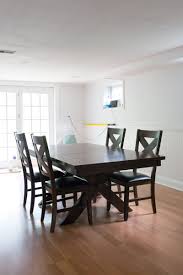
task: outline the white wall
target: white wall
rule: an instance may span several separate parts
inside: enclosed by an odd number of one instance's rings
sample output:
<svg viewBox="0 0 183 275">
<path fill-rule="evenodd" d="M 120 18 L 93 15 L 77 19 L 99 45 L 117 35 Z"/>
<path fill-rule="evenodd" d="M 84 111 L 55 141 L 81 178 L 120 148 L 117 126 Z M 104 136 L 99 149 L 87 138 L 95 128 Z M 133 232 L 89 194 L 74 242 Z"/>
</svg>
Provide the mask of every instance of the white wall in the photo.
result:
<svg viewBox="0 0 183 275">
<path fill-rule="evenodd" d="M 143 73 L 133 76 L 129 76 L 125 78 L 125 109 L 122 108 L 110 110 L 103 110 L 102 106 L 103 92 L 106 84 L 102 81 L 86 85 L 85 102 L 85 120 L 92 123 L 113 122 L 117 123 L 119 126 L 127 128 L 127 132 L 124 147 L 129 148 L 134 148 L 136 132 L 136 128 L 149 129 L 161 129 L 164 131 L 162 140 L 161 153 L 166 156 L 166 160 L 162 162 L 162 166 L 158 170 L 158 175 L 157 180 L 163 184 L 166 184 L 183 190 L 183 171 L 182 167 L 183 163 L 183 109 L 182 105 L 183 99 L 183 65 L 171 65 L 173 66 L 159 70 Z M 104 129 L 101 127 L 85 127 L 85 139 L 94 138 Z M 106 132 L 98 138 L 92 140 L 95 143 L 104 143 Z"/>
<path fill-rule="evenodd" d="M 56 116 L 55 114 L 56 120 L 56 143 L 58 143 L 62 141 L 65 134 L 67 134 L 71 131 L 68 116 L 70 116 L 73 122 L 76 129 L 76 130 L 73 131 L 76 137 L 78 143 L 79 142 L 83 141 L 83 132 L 84 104 L 84 94 L 85 90 L 83 85 L 77 84 L 61 84 L 57 86 L 55 94 L 55 100 Z"/>
</svg>

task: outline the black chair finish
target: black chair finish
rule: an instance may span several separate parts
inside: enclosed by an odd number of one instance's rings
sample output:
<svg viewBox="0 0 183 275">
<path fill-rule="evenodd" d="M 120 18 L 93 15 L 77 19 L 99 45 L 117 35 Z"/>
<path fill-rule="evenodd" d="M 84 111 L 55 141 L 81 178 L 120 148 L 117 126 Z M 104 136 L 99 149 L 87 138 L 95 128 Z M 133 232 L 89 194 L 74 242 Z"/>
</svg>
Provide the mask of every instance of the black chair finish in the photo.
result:
<svg viewBox="0 0 183 275">
<path fill-rule="evenodd" d="M 36 136 L 32 135 L 32 140 L 38 164 L 38 165 L 42 180 L 42 191 L 43 195 L 42 210 L 41 219 L 42 223 L 44 220 L 46 205 L 46 191 L 50 193 L 52 197 L 52 218 L 51 223 L 50 232 L 54 232 L 55 228 L 56 220 L 57 213 L 69 211 L 73 207 L 67 208 L 65 207 L 61 209 L 57 209 L 57 202 L 65 200 L 72 199 L 74 196 L 65 197 L 66 194 L 81 192 L 85 192 L 87 195 L 87 202 L 86 200 L 88 214 L 88 218 L 89 224 L 92 224 L 92 214 L 91 201 L 88 182 L 84 179 L 70 174 L 66 174 L 59 178 L 55 178 L 52 166 L 52 160 L 51 160 L 47 143 L 45 136 Z M 57 199 L 58 195 L 64 196 L 64 199 Z M 45 180 L 46 176 L 49 180 Z"/>
<path fill-rule="evenodd" d="M 125 127 L 124 129 L 108 127 L 107 131 L 106 142 L 106 146 L 109 147 L 110 145 L 110 141 L 111 143 L 111 147 L 115 149 L 117 148 L 121 148 L 121 149 L 123 148 L 124 140 L 126 132 L 126 131 Z"/>
<path fill-rule="evenodd" d="M 31 196 L 30 213 L 31 214 L 33 213 L 35 198 L 38 197 L 42 196 L 42 191 L 41 194 L 36 194 L 36 190 L 42 190 L 42 186 L 36 187 L 35 186 L 36 183 L 40 183 L 41 181 L 39 172 L 34 173 L 32 163 L 30 156 L 28 147 L 25 135 L 26 134 L 22 133 L 19 134 L 15 132 L 14 134 L 20 158 L 23 171 L 24 181 L 24 196 L 23 203 L 24 207 L 25 207 L 27 200 L 27 196 L 28 192 L 31 192 Z M 28 180 L 29 180 L 31 184 L 31 188 L 28 188 Z"/>
<path fill-rule="evenodd" d="M 42 197 L 42 193 L 41 178 L 40 173 L 34 171 L 29 151 L 26 138 L 25 133 L 19 133 L 19 134 L 15 132 L 14 134 L 21 162 L 23 172 L 24 180 L 24 193 L 23 206 L 25 207 L 27 200 L 27 198 L 28 192 L 32 192 L 31 193 L 30 214 L 32 214 L 34 209 L 35 199 L 37 197 Z M 63 174 L 62 172 L 58 170 L 54 170 L 54 173 L 55 177 L 59 177 Z M 47 204 L 48 204 L 52 203 L 48 195 L 47 200 Z M 31 188 L 28 188 L 28 182 L 29 180 L 31 184 Z M 41 193 L 36 194 L 36 190 L 41 190 Z"/>
<path fill-rule="evenodd" d="M 107 130 L 106 142 L 106 146 L 108 147 L 110 146 L 115 149 L 118 148 L 123 148 L 126 131 L 126 128 L 115 128 L 109 127 Z M 117 186 L 117 192 L 115 192 L 113 193 L 119 194 L 120 199 L 122 196 L 122 192 L 120 184 L 113 182 L 109 181 L 108 183 L 110 187 L 111 190 L 112 186 Z M 107 201 L 107 208 L 109 211 L 111 205 L 109 201 Z M 111 142 L 111 146 L 110 144 Z"/>
<path fill-rule="evenodd" d="M 156 213 L 155 189 L 155 185 L 156 167 L 153 167 L 150 176 L 140 173 L 138 173 L 136 169 L 132 171 L 127 171 L 125 172 L 121 171 L 115 172 L 111 175 L 110 180 L 111 181 L 119 184 L 123 186 L 124 186 L 124 220 L 127 221 L 128 217 L 128 208 L 129 202 L 133 202 L 137 203 L 141 200 L 151 199 L 153 213 Z M 142 146 L 143 150 L 141 150 L 145 153 L 146 152 L 153 151 L 158 156 L 162 137 L 162 131 L 156 131 L 142 130 L 138 129 L 137 134 L 135 150 L 138 152 L 140 151 L 139 149 L 140 145 Z M 151 192 L 150 196 L 146 197 L 143 197 L 139 198 L 137 192 L 137 186 L 141 185 L 145 185 L 143 184 L 150 184 L 151 188 Z M 134 188 L 134 199 L 129 199 L 129 197 L 130 187 Z M 152 142 L 148 143 L 147 139 L 150 138 Z"/>
</svg>

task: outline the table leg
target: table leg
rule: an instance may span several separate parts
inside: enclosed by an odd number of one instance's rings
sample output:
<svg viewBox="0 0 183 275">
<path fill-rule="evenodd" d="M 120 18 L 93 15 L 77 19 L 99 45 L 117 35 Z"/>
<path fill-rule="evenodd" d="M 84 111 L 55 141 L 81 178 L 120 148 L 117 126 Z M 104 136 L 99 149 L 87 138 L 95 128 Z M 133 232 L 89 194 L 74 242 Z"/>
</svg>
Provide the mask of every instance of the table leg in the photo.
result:
<svg viewBox="0 0 183 275">
<path fill-rule="evenodd" d="M 124 211 L 124 203 L 113 191 L 109 190 L 108 186 L 105 184 L 98 184 L 100 185 L 92 186 L 92 193 L 91 198 L 95 197 L 96 193 L 100 191 L 101 195 L 111 202 L 112 205 L 115 206 L 122 214 Z M 82 213 L 86 207 L 86 199 L 87 197 L 85 192 L 83 192 L 77 201 L 74 205 L 72 209 L 68 212 L 61 222 L 60 225 L 65 225 L 74 223 L 77 219 Z M 133 209 L 129 208 L 129 212 L 133 211 L 131 210 Z"/>
<path fill-rule="evenodd" d="M 74 223 L 77 219 L 82 213 L 86 207 L 86 193 L 83 192 L 71 210 L 70 210 L 62 221 L 60 225 L 65 225 Z"/>
<path fill-rule="evenodd" d="M 104 197 L 109 201 L 110 201 L 113 206 L 116 207 L 122 214 L 124 211 L 124 203 L 121 198 L 116 195 L 106 184 L 101 184 L 98 186 L 98 190 L 102 195 Z M 133 209 L 129 208 L 129 212 L 133 211 L 131 210 Z"/>
</svg>

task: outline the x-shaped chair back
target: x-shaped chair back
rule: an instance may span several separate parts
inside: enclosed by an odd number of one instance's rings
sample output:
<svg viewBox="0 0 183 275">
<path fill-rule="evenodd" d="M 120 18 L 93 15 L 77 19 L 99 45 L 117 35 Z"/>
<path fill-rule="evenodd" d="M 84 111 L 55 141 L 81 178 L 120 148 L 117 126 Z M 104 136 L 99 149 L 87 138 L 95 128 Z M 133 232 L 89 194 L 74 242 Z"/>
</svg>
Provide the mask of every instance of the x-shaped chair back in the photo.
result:
<svg viewBox="0 0 183 275">
<path fill-rule="evenodd" d="M 23 170 L 23 172 L 32 178 L 34 177 L 33 169 L 29 151 L 26 138 L 25 133 L 21 133 L 19 134 L 15 132 L 16 133 L 14 133 L 17 146 L 21 162 Z"/>
<path fill-rule="evenodd" d="M 116 149 L 117 148 L 123 148 L 124 140 L 126 131 L 125 127 L 124 129 L 116 128 L 110 128 L 110 126 L 107 130 L 106 145 L 106 146 L 110 146 L 110 141 L 112 144 L 112 146 L 111 147 Z"/>
<path fill-rule="evenodd" d="M 153 150 L 155 154 L 159 154 L 159 152 L 161 141 L 162 135 L 162 131 L 158 130 L 159 131 L 142 130 L 138 129 L 137 132 L 136 146 L 135 150 L 138 151 L 139 151 L 139 145 L 141 144 L 142 148 L 143 146 L 143 151 L 149 151 L 153 152 Z M 151 139 L 150 143 L 145 139 L 147 138 Z"/>
<path fill-rule="evenodd" d="M 42 176 L 46 176 L 47 177 L 51 180 L 52 186 L 53 188 L 55 185 L 54 174 L 52 166 L 52 161 L 50 156 L 46 138 L 45 136 L 37 136 L 31 135 L 35 153 L 37 160 L 39 169 Z"/>
<path fill-rule="evenodd" d="M 138 129 L 137 132 L 136 145 L 135 150 L 139 152 L 139 150 L 140 144 L 143 148 L 143 152 L 154 152 L 155 155 L 158 155 L 159 153 L 161 143 L 162 135 L 163 132 L 160 130 L 157 131 L 145 130 Z M 154 179 L 155 179 L 156 167 L 153 167 L 151 174 L 151 178 Z M 150 139 L 152 140 L 148 143 L 149 142 L 145 139 Z"/>
</svg>

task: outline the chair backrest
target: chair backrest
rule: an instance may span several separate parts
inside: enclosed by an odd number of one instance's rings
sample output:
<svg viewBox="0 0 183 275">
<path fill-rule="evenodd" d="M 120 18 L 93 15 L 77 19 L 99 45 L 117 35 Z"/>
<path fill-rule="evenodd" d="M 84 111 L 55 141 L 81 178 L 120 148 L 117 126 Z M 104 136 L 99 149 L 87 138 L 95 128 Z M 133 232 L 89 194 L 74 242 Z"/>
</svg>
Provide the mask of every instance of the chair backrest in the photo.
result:
<svg viewBox="0 0 183 275">
<path fill-rule="evenodd" d="M 19 133 L 19 134 L 15 132 L 14 134 L 18 150 L 22 166 L 23 171 L 25 175 L 27 175 L 33 179 L 34 175 L 32 163 L 28 147 L 26 138 L 25 133 Z"/>
<path fill-rule="evenodd" d="M 148 130 L 143 130 L 139 129 L 137 130 L 137 134 L 135 150 L 139 152 L 140 151 L 139 148 L 141 144 L 142 149 L 143 147 L 142 151 L 146 152 L 152 152 L 156 155 L 160 154 L 159 153 L 161 143 L 162 135 L 163 131 L 161 130 L 154 131 Z M 153 180 L 155 180 L 156 171 L 156 167 L 153 167 L 151 174 L 152 181 Z"/>
<path fill-rule="evenodd" d="M 151 151 L 155 153 L 156 155 L 159 154 L 160 147 L 162 135 L 162 131 L 160 130 L 157 131 L 145 130 L 138 129 L 137 132 L 136 145 L 135 150 L 138 151 L 139 151 L 140 144 L 141 145 L 143 149 L 143 151 Z M 149 139 L 150 142 L 149 143 L 147 139 Z"/>
<path fill-rule="evenodd" d="M 31 135 L 32 141 L 34 148 L 35 153 L 37 160 L 39 169 L 41 176 L 45 176 L 47 177 L 51 180 L 52 188 L 54 184 L 55 186 L 55 181 L 53 169 L 52 165 L 52 161 L 50 155 L 46 138 L 45 136 L 37 136 Z M 42 178 L 43 180 L 43 177 Z"/>
<path fill-rule="evenodd" d="M 124 127 L 123 129 L 117 128 L 110 128 L 110 126 L 107 130 L 106 145 L 106 146 L 110 146 L 110 141 L 112 144 L 112 148 L 123 148 L 124 141 L 126 130 Z"/>
</svg>

